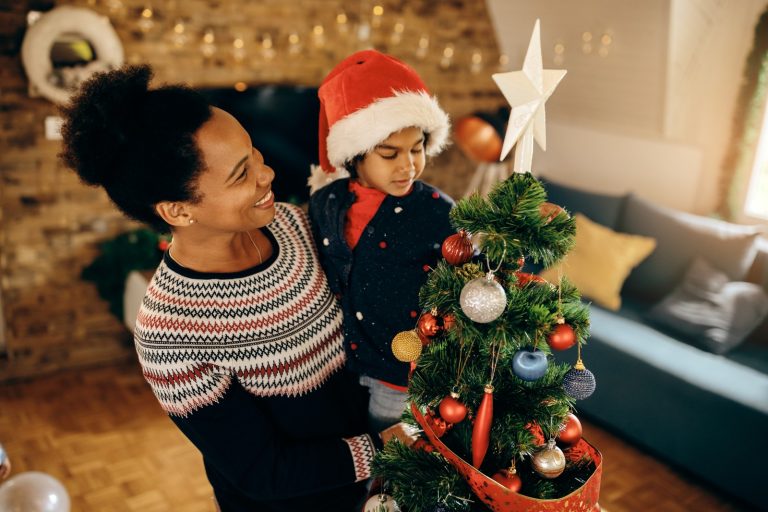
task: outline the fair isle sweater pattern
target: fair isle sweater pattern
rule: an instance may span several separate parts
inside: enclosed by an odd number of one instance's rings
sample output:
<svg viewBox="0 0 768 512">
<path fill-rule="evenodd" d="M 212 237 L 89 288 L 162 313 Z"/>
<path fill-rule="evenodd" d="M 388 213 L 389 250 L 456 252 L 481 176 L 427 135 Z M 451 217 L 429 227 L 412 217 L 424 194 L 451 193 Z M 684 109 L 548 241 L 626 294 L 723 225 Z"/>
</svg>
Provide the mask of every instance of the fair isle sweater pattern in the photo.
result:
<svg viewBox="0 0 768 512">
<path fill-rule="evenodd" d="M 135 333 L 135 345 L 144 375 L 164 410 L 172 415 L 183 416 L 219 400 L 235 378 L 249 392 L 260 397 L 304 395 L 319 387 L 345 363 L 341 310 L 331 293 L 320 267 L 306 217 L 298 207 L 277 203 L 275 220 L 267 227 L 276 242 L 276 256 L 263 267 L 224 278 L 209 274 L 191 277 L 175 271 L 163 260 L 149 285 L 137 318 Z"/>
</svg>

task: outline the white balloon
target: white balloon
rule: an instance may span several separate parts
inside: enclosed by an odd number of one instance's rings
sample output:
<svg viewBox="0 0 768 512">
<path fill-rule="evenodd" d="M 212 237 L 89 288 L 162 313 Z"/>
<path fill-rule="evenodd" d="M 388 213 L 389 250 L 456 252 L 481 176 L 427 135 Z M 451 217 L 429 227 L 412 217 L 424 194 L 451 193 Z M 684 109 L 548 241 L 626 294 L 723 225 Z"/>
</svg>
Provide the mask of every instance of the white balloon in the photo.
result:
<svg viewBox="0 0 768 512">
<path fill-rule="evenodd" d="M 64 486 L 55 478 L 45 473 L 34 471 L 30 471 L 13 476 L 0 486 L 0 511 L 5 512 L 70 512 L 70 498 Z"/>
</svg>

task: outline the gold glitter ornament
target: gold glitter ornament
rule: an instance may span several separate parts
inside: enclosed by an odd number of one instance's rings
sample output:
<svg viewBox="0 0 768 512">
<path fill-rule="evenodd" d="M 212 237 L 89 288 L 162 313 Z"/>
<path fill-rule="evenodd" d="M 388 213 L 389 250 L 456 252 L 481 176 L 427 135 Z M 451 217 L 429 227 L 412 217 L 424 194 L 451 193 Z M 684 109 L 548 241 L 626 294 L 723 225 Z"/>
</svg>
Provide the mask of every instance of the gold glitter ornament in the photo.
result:
<svg viewBox="0 0 768 512">
<path fill-rule="evenodd" d="M 415 330 L 403 331 L 395 335 L 391 345 L 392 351 L 397 360 L 403 362 L 411 362 L 417 360 L 422 351 L 422 343 L 416 330 Z"/>
</svg>

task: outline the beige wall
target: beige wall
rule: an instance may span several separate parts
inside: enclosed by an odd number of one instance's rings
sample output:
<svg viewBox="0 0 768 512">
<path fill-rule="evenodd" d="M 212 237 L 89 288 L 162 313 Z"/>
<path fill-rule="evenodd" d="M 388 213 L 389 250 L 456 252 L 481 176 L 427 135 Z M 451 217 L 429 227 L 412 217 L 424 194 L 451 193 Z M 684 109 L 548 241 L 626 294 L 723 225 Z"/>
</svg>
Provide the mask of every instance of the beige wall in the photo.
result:
<svg viewBox="0 0 768 512">
<path fill-rule="evenodd" d="M 502 49 L 509 54 L 512 67 L 519 67 L 535 17 L 541 18 L 544 67 L 563 67 L 569 72 L 548 104 L 549 121 L 566 126 L 566 130 L 584 130 L 580 135 L 606 157 L 595 159 L 613 163 L 622 160 L 642 160 L 658 167 L 653 176 L 678 173 L 670 182 L 676 186 L 683 182 L 686 186 L 677 204 L 666 195 L 653 196 L 653 191 L 639 190 L 642 194 L 676 207 L 700 213 L 711 213 L 717 204 L 717 187 L 723 158 L 731 133 L 732 114 L 744 65 L 758 17 L 768 4 L 767 0 L 651 0 L 640 2 L 629 0 L 585 0 L 578 2 L 566 0 L 487 0 Z M 610 185 L 617 193 L 623 187 L 637 192 L 646 171 L 634 165 L 629 169 L 596 168 L 593 174 L 568 175 L 568 169 L 560 169 L 567 179 L 592 186 L 604 184 L 604 177 L 613 174 L 616 182 Z M 597 40 L 603 32 L 611 33 L 613 40 L 606 57 L 581 52 L 582 33 L 591 31 Z M 558 40 L 566 47 L 562 66 L 555 65 L 553 47 Z M 690 156 L 690 166 L 700 162 L 700 169 L 679 169 L 674 166 L 692 152 L 699 152 L 698 157 Z M 585 160 L 584 155 L 562 152 L 554 157 L 559 162 Z M 650 151 L 661 145 L 669 150 L 650 157 L 640 152 Z M 616 136 L 633 139 L 627 146 L 611 144 Z M 549 145 L 549 152 L 558 152 L 556 145 Z M 579 151 L 578 146 L 566 151 Z M 665 154 L 673 155 L 664 161 Z"/>
<path fill-rule="evenodd" d="M 55 2 L 87 6 L 110 17 L 123 43 L 127 61 L 137 63 L 147 62 L 154 65 L 158 81 L 184 81 L 200 86 L 231 86 L 239 80 L 254 86 L 265 83 L 316 84 L 337 61 L 359 47 L 372 44 L 413 64 L 453 118 L 473 111 L 495 109 L 504 102 L 489 76 L 500 57 L 484 2 L 470 1 L 449 2 L 384 0 L 380 27 L 372 27 L 372 41 L 360 43 L 354 36 L 356 25 L 365 20 L 370 22 L 373 2 L 353 0 L 183 0 L 152 1 L 154 28 L 144 34 L 136 24 L 145 2 L 140 0 Z M 10 2 L 0 13 L 0 225 L 0 286 L 5 324 L 5 351 L 0 346 L 0 380 L 134 356 L 126 331 L 98 297 L 93 285 L 79 280 L 80 271 L 96 256 L 98 242 L 132 227 L 116 210 L 101 191 L 80 185 L 74 174 L 57 162 L 58 142 L 45 140 L 43 129 L 45 117 L 56 114 L 56 108 L 44 99 L 28 97 L 26 81 L 18 54 L 25 29 L 27 6 L 37 2 Z M 454 196 L 461 194 L 474 166 L 453 148 L 431 163 L 426 178 Z M 209 59 L 202 58 L 201 45 L 204 29 L 212 28 L 218 52 Z M 175 45 L 173 27 L 182 19 L 189 42 L 180 46 Z M 293 57 L 288 54 L 288 37 L 293 31 L 299 35 L 303 49 Z M 325 46 L 314 47 L 310 34 L 317 23 L 324 27 Z M 470 71 L 471 54 L 478 49 L 486 66 L 478 74 Z M 455 54 L 450 68 L 440 67 L 444 47 L 452 43 Z M 235 60 L 233 42 L 239 36 L 244 42 L 245 59 Z M 429 35 L 429 47 L 423 59 L 416 55 L 420 36 Z M 393 42 L 392 34 L 398 21 L 404 23 L 400 42 Z M 273 40 L 274 57 L 263 51 L 267 35 Z M 337 24 L 338 14 L 347 15 L 346 33 Z M 109 9 L 118 3 L 126 7 L 118 12 Z"/>
</svg>

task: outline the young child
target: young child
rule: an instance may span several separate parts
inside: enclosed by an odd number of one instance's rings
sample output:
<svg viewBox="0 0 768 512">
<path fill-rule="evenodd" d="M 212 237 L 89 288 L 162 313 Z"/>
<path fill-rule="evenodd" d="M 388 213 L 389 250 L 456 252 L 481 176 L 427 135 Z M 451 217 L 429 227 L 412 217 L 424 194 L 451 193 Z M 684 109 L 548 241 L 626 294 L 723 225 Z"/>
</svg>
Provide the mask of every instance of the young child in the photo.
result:
<svg viewBox="0 0 768 512">
<path fill-rule="evenodd" d="M 309 213 L 321 260 L 332 290 L 340 300 L 344 314 L 345 345 L 349 368 L 360 375 L 360 383 L 370 389 L 369 420 L 371 428 L 385 427 L 398 421 L 405 408 L 409 364 L 397 361 L 390 350 L 394 334 L 415 328 L 420 313 L 418 295 L 429 271 L 439 260 L 442 241 L 454 232 L 448 217 L 453 201 L 437 189 L 418 180 L 424 169 L 426 157 L 438 154 L 444 148 L 449 130 L 449 119 L 414 70 L 399 60 L 373 50 L 356 52 L 336 66 L 324 80 L 318 91 L 321 104 L 319 127 L 320 168 L 312 171 Z"/>
</svg>

